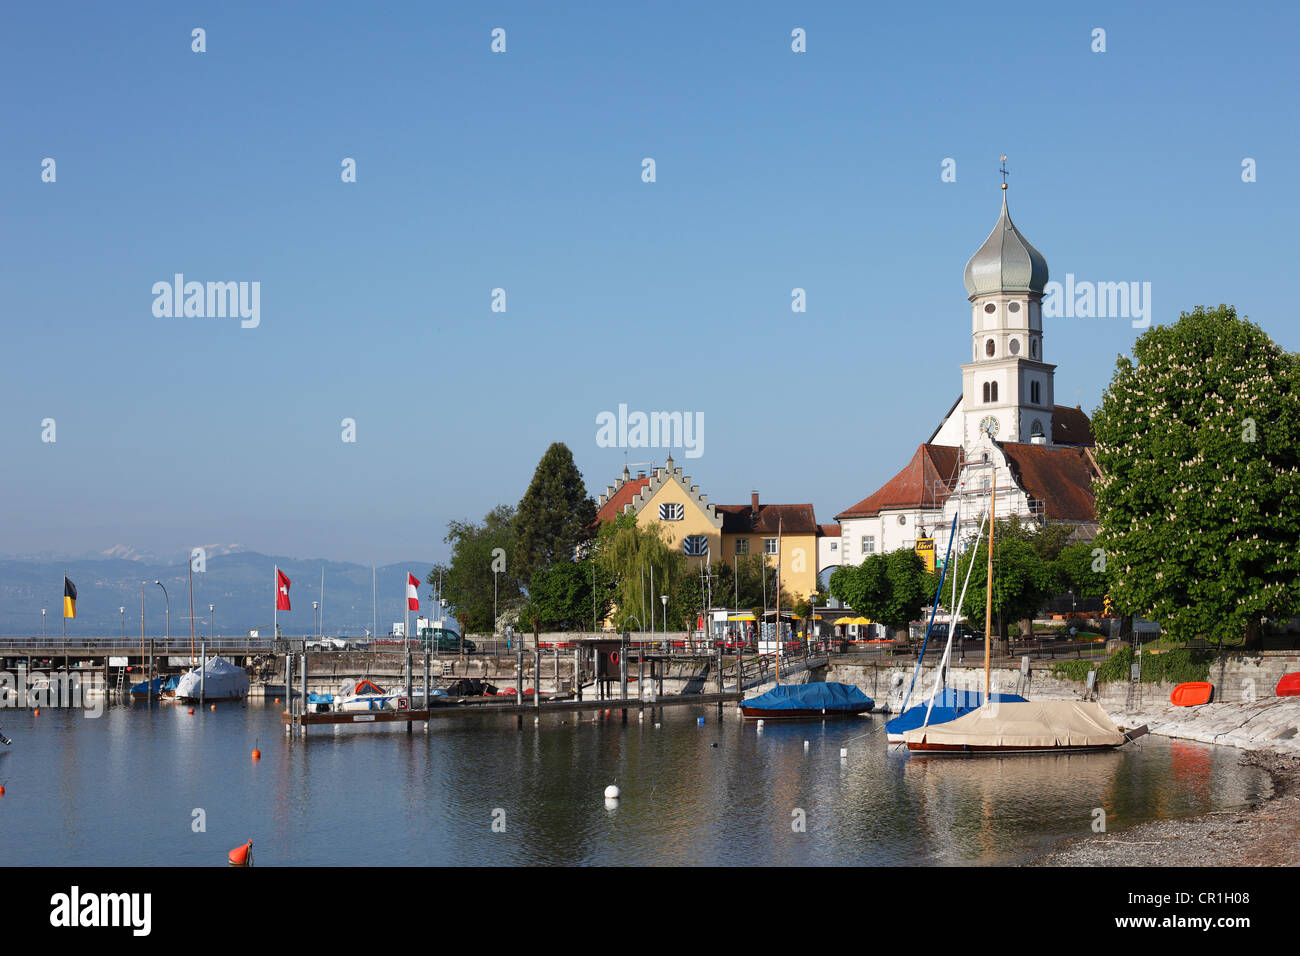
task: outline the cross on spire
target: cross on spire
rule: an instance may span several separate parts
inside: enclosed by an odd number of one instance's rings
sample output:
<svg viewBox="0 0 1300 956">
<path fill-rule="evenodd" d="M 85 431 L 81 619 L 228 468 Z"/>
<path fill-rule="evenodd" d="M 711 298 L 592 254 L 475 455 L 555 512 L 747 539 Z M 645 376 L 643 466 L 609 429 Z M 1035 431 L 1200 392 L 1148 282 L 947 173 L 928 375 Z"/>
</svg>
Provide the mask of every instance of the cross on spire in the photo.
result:
<svg viewBox="0 0 1300 956">
<path fill-rule="evenodd" d="M 1007 184 L 1006 179 L 1009 174 L 1009 172 L 1006 167 L 1007 156 L 1005 154 L 1001 156 L 1001 164 L 1000 173 L 1003 179 L 1002 187 L 1003 191 L 1007 189 Z"/>
</svg>

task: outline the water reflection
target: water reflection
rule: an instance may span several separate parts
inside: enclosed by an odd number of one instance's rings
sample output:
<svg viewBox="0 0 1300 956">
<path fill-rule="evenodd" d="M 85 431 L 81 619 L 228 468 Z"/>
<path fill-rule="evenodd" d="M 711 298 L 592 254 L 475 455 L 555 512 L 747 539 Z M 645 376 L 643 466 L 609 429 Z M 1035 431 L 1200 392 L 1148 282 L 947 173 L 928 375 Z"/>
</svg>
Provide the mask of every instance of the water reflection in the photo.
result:
<svg viewBox="0 0 1300 956">
<path fill-rule="evenodd" d="M 1238 752 L 1153 737 L 1115 753 L 979 758 L 915 758 L 884 748 L 879 718 L 745 727 L 732 709 L 672 709 L 621 722 L 618 713 L 544 718 L 538 727 L 503 716 L 441 721 L 409 735 L 394 725 L 314 729 L 308 739 L 286 739 L 278 719 L 282 706 L 253 703 L 189 715 L 186 708 L 114 707 L 96 721 L 61 711 L 14 712 L 5 723 L 15 743 L 0 770 L 8 793 L 0 803 L 0 826 L 25 837 L 10 844 L 9 864 L 222 865 L 228 849 L 253 838 L 260 865 L 447 864 L 891 865 L 1008 863 L 1034 856 L 1055 838 L 1089 835 L 1095 807 L 1104 809 L 1111 832 L 1151 819 L 1243 805 L 1268 793 L 1267 775 L 1238 763 Z M 606 806 L 603 789 L 612 782 L 623 792 L 615 807 Z M 192 831 L 194 809 L 206 811 L 206 832 Z M 806 818 L 806 833 L 791 829 L 796 809 Z M 493 832 L 494 811 L 504 811 L 505 832 Z"/>
</svg>

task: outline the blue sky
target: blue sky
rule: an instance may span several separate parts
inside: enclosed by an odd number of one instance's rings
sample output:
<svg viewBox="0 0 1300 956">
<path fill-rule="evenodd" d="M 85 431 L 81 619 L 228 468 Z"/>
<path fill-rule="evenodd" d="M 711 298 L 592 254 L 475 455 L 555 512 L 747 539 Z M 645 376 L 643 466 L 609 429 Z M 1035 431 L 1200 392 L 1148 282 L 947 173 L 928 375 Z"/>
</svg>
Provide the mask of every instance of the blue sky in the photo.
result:
<svg viewBox="0 0 1300 956">
<path fill-rule="evenodd" d="M 823 522 L 872 491 L 905 463 L 957 396 L 970 336 L 962 268 L 998 218 L 998 155 L 1009 154 L 1011 215 L 1059 278 L 1151 282 L 1155 323 L 1199 304 L 1233 303 L 1291 351 L 1300 349 L 1294 305 L 1297 128 L 1294 6 L 1141 8 L 1119 3 L 1056 11 L 1042 4 L 873 6 L 858 4 L 290 4 L 44 4 L 0 12 L 0 307 L 3 311 L 0 552 L 84 552 L 120 543 L 180 556 L 193 544 L 236 541 L 261 551 L 367 562 L 444 558 L 445 524 L 518 499 L 549 442 L 568 443 L 594 495 L 622 471 L 624 451 L 596 446 L 596 415 L 619 407 L 704 413 L 704 456 L 683 464 L 711 501 L 813 502 Z M 1056 401 L 1092 409 L 1137 332 L 1125 318 L 1052 320 L 1045 329 L 1045 359 L 1057 363 Z M 242 330 L 237 319 L 154 317 L 152 286 L 180 272 L 189 280 L 261 282 L 261 325 Z M 808 312 L 791 313 L 792 288 L 807 289 Z M 357 160 L 357 183 L 340 182 L 343 157 Z M 629 461 L 663 460 L 663 450 L 630 449 Z M 1241 182 L 1242 158 L 1257 160 L 1258 182 Z M 191 53 L 192 28 L 206 29 L 207 53 Z M 807 53 L 790 52 L 793 28 L 807 30 Z M 489 50 L 494 27 L 506 29 L 507 53 Z M 506 289 L 507 312 L 491 312 L 491 289 Z M 341 419 L 356 419 L 357 442 L 341 442 Z M 657 182 L 641 182 L 642 157 L 655 158 Z M 941 162 L 956 159 L 957 182 L 940 182 Z M 1090 51 L 1093 28 L 1106 29 L 1106 53 Z M 56 159 L 57 182 L 41 182 L 43 158 Z M 57 442 L 40 441 L 44 418 L 56 419 Z"/>
</svg>

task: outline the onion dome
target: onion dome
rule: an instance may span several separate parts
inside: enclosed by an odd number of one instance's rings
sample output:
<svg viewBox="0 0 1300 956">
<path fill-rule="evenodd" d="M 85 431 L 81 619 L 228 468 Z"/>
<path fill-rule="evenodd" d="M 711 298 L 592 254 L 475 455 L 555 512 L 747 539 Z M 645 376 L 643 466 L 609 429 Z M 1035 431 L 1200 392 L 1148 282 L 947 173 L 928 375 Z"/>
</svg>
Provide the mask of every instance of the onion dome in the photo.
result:
<svg viewBox="0 0 1300 956">
<path fill-rule="evenodd" d="M 964 275 L 964 285 L 970 297 L 999 292 L 1043 292 L 1049 277 L 1048 265 L 1044 257 L 1025 238 L 1010 219 L 1004 190 L 1001 215 L 992 232 L 966 265 Z"/>
</svg>

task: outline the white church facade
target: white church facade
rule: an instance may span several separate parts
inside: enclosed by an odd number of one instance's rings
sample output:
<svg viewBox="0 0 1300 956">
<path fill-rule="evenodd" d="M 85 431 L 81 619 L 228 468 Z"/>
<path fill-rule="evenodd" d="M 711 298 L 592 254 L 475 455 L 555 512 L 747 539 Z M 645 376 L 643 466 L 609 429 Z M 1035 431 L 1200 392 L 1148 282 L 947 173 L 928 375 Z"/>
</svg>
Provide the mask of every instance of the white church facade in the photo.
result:
<svg viewBox="0 0 1300 956">
<path fill-rule="evenodd" d="M 971 309 L 971 360 L 961 366 L 962 394 L 905 467 L 879 489 L 838 514 L 841 537 L 836 564 L 857 565 L 869 554 L 916 547 L 917 541 L 932 541 L 937 561 L 943 562 L 954 514 L 960 540 L 975 534 L 996 487 L 996 514 L 1043 522 L 1065 522 L 1078 526 L 1078 537 L 1090 538 L 1096 534 L 1095 504 L 1090 484 L 1099 473 L 1091 451 L 1094 442 L 1088 417 L 1079 409 L 1054 404 L 1054 365 L 1046 361 L 1041 307 L 1049 272 L 1045 258 L 1025 238 L 1010 219 L 1004 187 L 1001 213 L 993 231 L 967 263 L 963 277 Z"/>
</svg>

